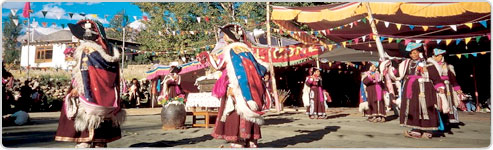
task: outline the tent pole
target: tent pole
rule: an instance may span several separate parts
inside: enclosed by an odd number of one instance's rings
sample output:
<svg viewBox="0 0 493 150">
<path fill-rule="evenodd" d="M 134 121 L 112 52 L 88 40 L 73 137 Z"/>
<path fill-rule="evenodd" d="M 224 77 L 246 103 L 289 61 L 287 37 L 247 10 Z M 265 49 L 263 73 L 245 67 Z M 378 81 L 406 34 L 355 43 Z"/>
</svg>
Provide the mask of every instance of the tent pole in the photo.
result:
<svg viewBox="0 0 493 150">
<path fill-rule="evenodd" d="M 275 101 L 275 104 L 277 112 L 280 112 L 282 108 L 278 98 L 276 81 L 273 64 L 272 61 L 271 44 L 271 38 L 270 19 L 270 2 L 267 2 L 266 9 L 267 9 L 266 13 L 266 17 L 267 23 L 266 22 L 267 30 L 267 43 L 269 48 L 268 49 L 270 68 L 271 71 L 270 72 L 271 80 L 273 88 L 273 93 Z"/>
<path fill-rule="evenodd" d="M 480 112 L 481 107 L 479 103 L 479 98 L 477 86 L 476 76 L 476 72 L 475 65 L 473 65 L 473 78 L 475 91 L 476 103 L 476 112 Z"/>
<path fill-rule="evenodd" d="M 377 49 L 379 54 L 380 60 L 384 60 L 384 52 L 382 44 L 380 40 L 380 37 L 377 30 L 372 13 L 369 2 L 364 2 L 364 5 L 366 5 L 368 13 L 369 20 L 373 35 L 375 35 L 376 38 L 374 39 L 376 42 Z"/>
<path fill-rule="evenodd" d="M 122 45 L 122 63 L 121 70 L 123 75 L 124 64 L 125 54 L 125 30 L 126 30 L 124 26 L 123 28 L 123 33 L 122 37 L 123 35 L 122 39 L 123 37 L 122 42 L 123 42 Z"/>
</svg>

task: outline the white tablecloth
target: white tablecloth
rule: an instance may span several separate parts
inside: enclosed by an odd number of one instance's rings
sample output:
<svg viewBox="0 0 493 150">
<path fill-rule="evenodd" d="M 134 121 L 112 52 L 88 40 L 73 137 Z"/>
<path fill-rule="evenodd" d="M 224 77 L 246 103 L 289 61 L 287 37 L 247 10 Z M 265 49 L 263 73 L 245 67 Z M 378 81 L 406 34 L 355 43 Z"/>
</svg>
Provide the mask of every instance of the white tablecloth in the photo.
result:
<svg viewBox="0 0 493 150">
<path fill-rule="evenodd" d="M 220 107 L 220 101 L 218 98 L 214 97 L 213 97 L 211 92 L 205 92 L 201 93 L 189 93 L 188 98 L 187 96 L 186 108 L 195 107 Z"/>
</svg>

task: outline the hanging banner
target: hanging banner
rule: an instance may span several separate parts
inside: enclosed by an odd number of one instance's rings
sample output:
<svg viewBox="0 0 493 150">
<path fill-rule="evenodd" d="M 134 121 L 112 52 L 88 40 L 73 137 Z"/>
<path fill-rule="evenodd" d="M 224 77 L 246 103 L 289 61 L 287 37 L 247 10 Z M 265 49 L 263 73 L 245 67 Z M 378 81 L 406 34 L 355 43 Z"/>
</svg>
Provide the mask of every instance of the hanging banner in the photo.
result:
<svg viewBox="0 0 493 150">
<path fill-rule="evenodd" d="M 294 64 L 299 63 L 300 63 L 313 56 L 315 56 L 323 53 L 321 47 L 322 46 L 309 46 L 309 47 L 302 45 L 290 45 L 290 46 L 274 48 L 266 48 L 252 47 L 252 53 L 258 58 L 265 62 L 269 62 L 269 51 L 271 54 L 272 58 L 272 62 L 273 62 L 275 66 L 282 66 L 287 65 L 288 62 L 293 62 Z"/>
</svg>

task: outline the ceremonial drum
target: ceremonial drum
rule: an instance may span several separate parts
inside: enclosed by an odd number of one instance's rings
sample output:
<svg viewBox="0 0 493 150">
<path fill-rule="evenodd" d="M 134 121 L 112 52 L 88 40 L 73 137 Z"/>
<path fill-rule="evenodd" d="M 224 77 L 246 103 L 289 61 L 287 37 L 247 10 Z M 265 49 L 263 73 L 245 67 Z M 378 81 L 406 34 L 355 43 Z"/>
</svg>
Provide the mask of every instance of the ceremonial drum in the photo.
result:
<svg viewBox="0 0 493 150">
<path fill-rule="evenodd" d="M 162 127 L 163 130 L 167 130 L 180 129 L 185 127 L 184 124 L 185 124 L 186 114 L 185 106 L 184 104 L 180 104 L 170 103 L 163 107 L 161 113 L 161 118 L 163 126 Z"/>
</svg>

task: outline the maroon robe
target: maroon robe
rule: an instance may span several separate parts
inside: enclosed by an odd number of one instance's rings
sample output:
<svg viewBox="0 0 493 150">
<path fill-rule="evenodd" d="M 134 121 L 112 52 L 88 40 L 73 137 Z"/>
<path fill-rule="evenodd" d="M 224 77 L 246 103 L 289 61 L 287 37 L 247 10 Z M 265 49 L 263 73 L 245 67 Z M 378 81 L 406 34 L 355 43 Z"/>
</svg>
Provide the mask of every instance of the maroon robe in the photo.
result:
<svg viewBox="0 0 493 150">
<path fill-rule="evenodd" d="M 314 115 L 319 116 L 324 116 L 326 115 L 325 108 L 325 103 L 323 95 L 322 86 L 322 82 L 321 78 L 317 77 L 309 76 L 306 81 L 306 85 L 310 88 L 309 98 L 309 102 L 310 104 L 307 109 L 307 114 L 310 116 Z"/>
<path fill-rule="evenodd" d="M 436 68 L 431 63 L 427 62 L 423 69 L 418 67 L 417 63 L 411 60 L 408 64 L 403 66 L 405 68 L 399 68 L 399 70 L 406 69 L 404 74 L 398 76 L 404 76 L 404 83 L 403 90 L 401 98 L 402 98 L 400 116 L 400 122 L 401 126 L 424 130 L 437 130 L 439 125 L 438 112 L 435 105 L 437 104 L 437 92 L 438 88 L 443 88 L 443 82 L 440 78 L 439 74 Z M 419 99 L 420 91 L 420 85 L 417 79 L 412 77 L 422 77 L 423 73 L 419 70 L 424 70 L 425 67 L 427 71 L 429 76 L 429 81 L 424 82 L 424 89 L 423 93 L 425 97 L 425 107 L 423 109 Z"/>
<path fill-rule="evenodd" d="M 367 99 L 369 106 L 369 116 L 372 117 L 385 117 L 386 115 L 386 109 L 385 104 L 383 100 L 383 89 L 381 89 L 385 86 L 382 84 L 381 80 L 368 76 L 364 77 L 363 82 L 366 86 L 366 93 Z"/>
<path fill-rule="evenodd" d="M 453 123 L 459 123 L 457 108 L 456 106 L 458 106 L 460 102 L 461 100 L 457 97 L 453 95 L 457 95 L 457 91 L 462 89 L 461 88 L 456 79 L 455 72 L 452 71 L 453 67 L 449 67 L 447 63 L 442 62 L 440 65 L 442 67 L 441 78 L 443 80 L 446 87 L 445 93 L 447 98 L 447 102 L 448 102 L 451 109 L 452 110 L 443 117 L 444 121 L 448 123 L 448 122 Z M 459 103 L 455 103 L 458 102 L 459 102 Z"/>
<path fill-rule="evenodd" d="M 221 104 L 219 109 L 218 114 L 213 131 L 211 135 L 212 136 L 217 139 L 223 139 L 230 142 L 238 142 L 241 138 L 243 139 L 256 140 L 261 138 L 261 133 L 260 126 L 247 120 L 242 118 L 234 111 L 228 115 L 225 122 L 220 121 L 224 111 L 226 103 L 226 95 L 221 100 Z"/>
<path fill-rule="evenodd" d="M 84 96 L 88 101 L 100 106 L 111 107 L 116 102 L 118 105 L 114 111 L 115 115 L 120 111 L 119 83 L 120 79 L 119 74 L 118 62 L 107 62 L 98 51 L 91 51 L 88 47 L 82 50 L 84 50 L 77 60 L 81 60 L 80 72 L 76 72 L 82 74 L 81 78 L 84 89 L 76 89 L 79 90 L 84 90 Z M 55 138 L 56 141 L 85 142 L 102 142 L 106 143 L 114 141 L 121 138 L 121 131 L 119 126 L 113 126 L 112 118 L 106 118 L 102 123 L 101 121 L 100 126 L 94 129 L 88 128 L 83 131 L 76 131 L 74 126 L 75 122 L 75 119 L 68 119 L 66 115 L 65 103 L 62 108 L 58 127 Z M 78 79 L 72 79 L 76 81 Z M 82 105 L 78 106 L 82 108 Z"/>
</svg>

